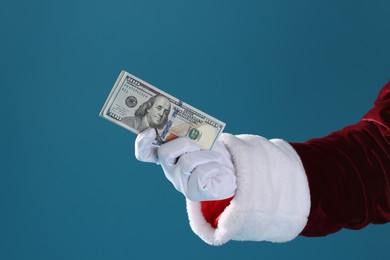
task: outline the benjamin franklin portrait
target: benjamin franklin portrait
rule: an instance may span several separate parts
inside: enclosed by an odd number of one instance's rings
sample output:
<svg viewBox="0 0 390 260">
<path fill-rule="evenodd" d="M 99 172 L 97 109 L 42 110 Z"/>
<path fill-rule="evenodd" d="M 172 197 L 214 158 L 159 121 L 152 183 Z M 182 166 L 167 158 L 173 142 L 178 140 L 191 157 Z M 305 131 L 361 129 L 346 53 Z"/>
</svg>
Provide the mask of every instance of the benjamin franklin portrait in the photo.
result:
<svg viewBox="0 0 390 260">
<path fill-rule="evenodd" d="M 122 122 L 137 130 L 141 132 L 147 128 L 163 129 L 168 120 L 168 116 L 170 112 L 171 106 L 170 101 L 165 96 L 159 95 L 155 95 L 145 102 L 139 106 L 139 108 L 135 111 L 134 116 L 126 117 L 122 118 Z"/>
</svg>

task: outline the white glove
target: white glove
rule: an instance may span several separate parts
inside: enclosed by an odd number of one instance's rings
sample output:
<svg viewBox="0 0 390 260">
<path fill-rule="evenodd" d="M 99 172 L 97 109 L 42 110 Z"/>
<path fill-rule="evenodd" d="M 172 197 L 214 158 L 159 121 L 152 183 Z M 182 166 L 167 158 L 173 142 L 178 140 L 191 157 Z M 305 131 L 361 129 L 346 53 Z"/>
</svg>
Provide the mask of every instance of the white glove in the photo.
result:
<svg viewBox="0 0 390 260">
<path fill-rule="evenodd" d="M 225 199 L 234 195 L 236 188 L 236 177 L 234 173 L 234 167 L 229 153 L 225 147 L 221 142 L 216 142 L 212 150 L 200 150 L 199 146 L 193 141 L 187 138 L 178 138 L 164 144 L 159 147 L 152 145 L 155 138 L 155 129 L 147 129 L 138 135 L 135 144 L 135 156 L 140 161 L 157 163 L 161 165 L 167 178 L 174 186 L 177 190 L 184 194 L 187 199 L 194 201 L 199 201 L 218 200 Z"/>
</svg>

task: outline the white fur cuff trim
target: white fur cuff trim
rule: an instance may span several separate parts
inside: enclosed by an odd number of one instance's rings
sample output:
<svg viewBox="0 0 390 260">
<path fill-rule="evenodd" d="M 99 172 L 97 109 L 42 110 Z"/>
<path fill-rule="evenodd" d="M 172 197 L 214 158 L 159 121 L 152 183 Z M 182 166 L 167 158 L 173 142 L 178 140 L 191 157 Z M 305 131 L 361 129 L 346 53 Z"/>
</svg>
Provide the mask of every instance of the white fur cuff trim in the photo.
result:
<svg viewBox="0 0 390 260">
<path fill-rule="evenodd" d="M 214 229 L 204 218 L 200 208 L 200 203 L 187 200 L 187 209 L 192 230 L 207 243 L 213 245 L 221 245 L 231 240 L 242 240 L 284 242 L 294 239 L 305 227 L 310 210 L 310 193 L 306 175 L 302 164 L 298 155 L 291 145 L 280 139 L 268 140 L 260 136 L 248 135 L 235 136 L 228 134 L 222 134 L 220 140 L 224 143 L 231 154 L 237 177 L 237 189 L 234 198 L 219 218 L 218 228 Z"/>
</svg>

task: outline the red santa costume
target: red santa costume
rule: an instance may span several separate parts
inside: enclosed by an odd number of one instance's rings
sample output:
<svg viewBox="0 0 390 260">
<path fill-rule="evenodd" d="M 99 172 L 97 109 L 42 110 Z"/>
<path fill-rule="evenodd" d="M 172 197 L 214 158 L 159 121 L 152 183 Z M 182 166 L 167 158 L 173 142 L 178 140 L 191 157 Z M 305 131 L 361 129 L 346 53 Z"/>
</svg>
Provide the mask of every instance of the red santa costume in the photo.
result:
<svg viewBox="0 0 390 260">
<path fill-rule="evenodd" d="M 357 123 L 322 138 L 313 139 L 303 143 L 289 143 L 280 139 L 268 140 L 259 136 L 222 134 L 220 140 L 224 143 L 231 155 L 237 178 L 237 189 L 234 197 L 225 200 L 198 202 L 187 200 L 187 207 L 191 228 L 206 242 L 212 245 L 220 245 L 232 240 L 242 240 L 284 242 L 291 240 L 299 235 L 308 236 L 323 236 L 337 231 L 343 228 L 360 229 L 371 223 L 384 223 L 390 221 L 390 81 L 381 91 L 372 109 Z"/>
</svg>

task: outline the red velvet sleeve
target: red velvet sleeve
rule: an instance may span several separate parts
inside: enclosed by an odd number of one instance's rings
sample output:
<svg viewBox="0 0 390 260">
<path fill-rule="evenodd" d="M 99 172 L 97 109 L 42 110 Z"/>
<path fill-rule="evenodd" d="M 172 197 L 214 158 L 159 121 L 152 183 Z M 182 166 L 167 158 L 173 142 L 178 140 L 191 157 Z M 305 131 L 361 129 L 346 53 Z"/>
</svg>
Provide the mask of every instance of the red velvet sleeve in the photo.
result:
<svg viewBox="0 0 390 260">
<path fill-rule="evenodd" d="M 307 225 L 300 235 L 307 236 L 322 236 L 336 232 L 343 228 L 360 229 L 371 223 L 384 223 L 390 221 L 390 81 L 381 91 L 372 109 L 363 117 L 362 121 L 322 138 L 313 139 L 303 143 L 291 143 L 301 158 L 308 178 L 311 196 L 311 209 Z M 230 202 L 232 198 L 226 200 L 205 202 L 201 202 L 201 209 L 205 219 L 216 229 L 218 225 L 218 219 Z"/>
<path fill-rule="evenodd" d="M 307 225 L 300 235 L 307 236 L 322 236 L 336 232 L 343 228 L 360 229 L 371 223 L 384 223 L 390 221 L 390 81 L 381 91 L 372 109 L 363 117 L 362 121 L 322 138 L 313 139 L 303 143 L 291 143 L 299 155 L 304 166 L 308 179 L 311 197 L 311 209 Z"/>
</svg>

